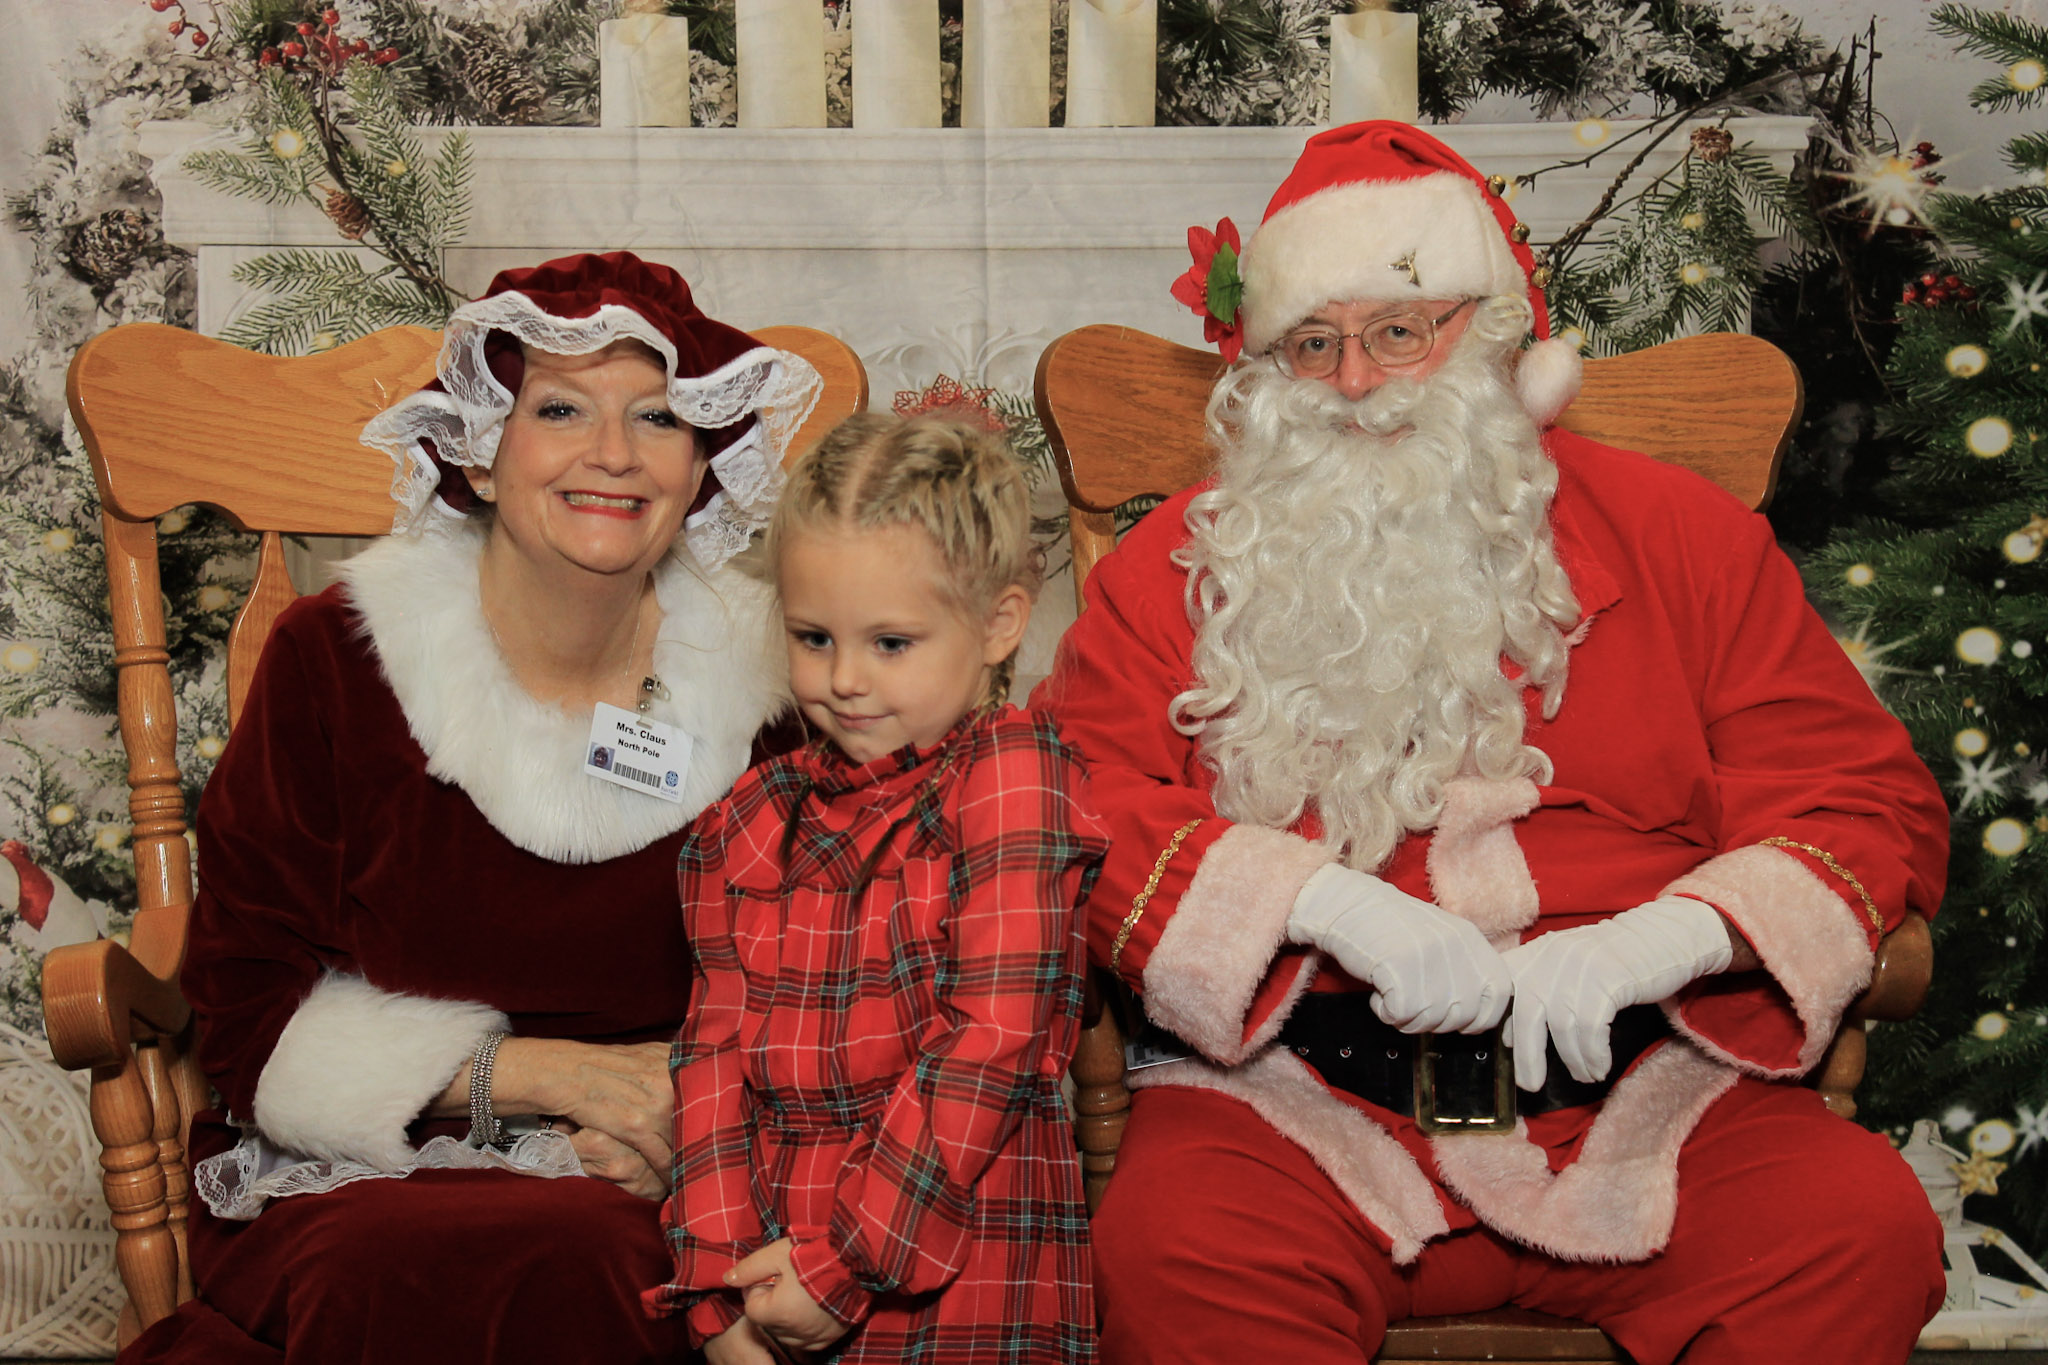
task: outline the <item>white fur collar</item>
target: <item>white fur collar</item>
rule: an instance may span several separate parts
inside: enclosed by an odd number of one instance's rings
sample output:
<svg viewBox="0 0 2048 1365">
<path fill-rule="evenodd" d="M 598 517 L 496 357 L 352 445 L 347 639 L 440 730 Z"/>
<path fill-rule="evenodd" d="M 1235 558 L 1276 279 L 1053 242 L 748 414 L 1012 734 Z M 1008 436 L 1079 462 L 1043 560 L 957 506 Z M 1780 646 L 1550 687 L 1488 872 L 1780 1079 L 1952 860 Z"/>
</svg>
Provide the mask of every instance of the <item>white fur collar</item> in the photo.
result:
<svg viewBox="0 0 2048 1365">
<path fill-rule="evenodd" d="M 707 574 L 673 556 L 656 571 L 656 594 L 665 616 L 654 650 L 654 666 L 671 694 L 649 712 L 692 736 L 693 754 L 681 804 L 665 802 L 586 775 L 581 771 L 591 718 L 536 700 L 517 684 L 481 613 L 478 563 L 489 531 L 483 526 L 464 525 L 387 537 L 343 565 L 340 573 L 433 776 L 463 789 L 491 825 L 517 846 L 558 863 L 599 862 L 637 850 L 676 830 L 726 792 L 747 766 L 755 733 L 787 703 L 786 656 L 771 588 L 728 568 Z"/>
</svg>

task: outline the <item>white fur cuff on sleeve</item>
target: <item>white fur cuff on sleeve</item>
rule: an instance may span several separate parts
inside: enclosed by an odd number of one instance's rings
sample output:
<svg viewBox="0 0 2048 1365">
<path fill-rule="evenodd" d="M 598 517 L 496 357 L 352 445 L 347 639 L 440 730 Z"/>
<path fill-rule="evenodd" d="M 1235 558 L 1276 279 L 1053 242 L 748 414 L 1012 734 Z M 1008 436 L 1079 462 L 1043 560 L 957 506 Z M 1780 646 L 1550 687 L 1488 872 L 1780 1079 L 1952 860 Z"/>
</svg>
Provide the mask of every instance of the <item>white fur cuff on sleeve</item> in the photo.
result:
<svg viewBox="0 0 2048 1365">
<path fill-rule="evenodd" d="M 1664 889 L 1663 895 L 1687 895 L 1709 902 L 1746 936 L 1765 968 L 1787 994 L 1804 1032 L 1795 1068 L 1778 1070 L 1739 1058 L 1685 1028 L 1681 1014 L 1666 1006 L 1675 1024 L 1711 1055 L 1751 1073 L 1774 1079 L 1802 1074 L 1819 1062 L 1840 1023 L 1842 1013 L 1870 981 L 1875 959 L 1865 930 L 1840 896 L 1798 859 L 1778 849 L 1754 844 L 1712 858 Z"/>
<path fill-rule="evenodd" d="M 486 1033 L 507 1028 L 506 1015 L 479 1003 L 428 998 L 383 991 L 358 977 L 336 974 L 321 979 L 287 1024 L 259 1079 L 254 1103 L 256 1124 L 272 1142 L 318 1159 L 362 1161 L 387 1171 L 404 1167 L 414 1156 L 404 1130 L 449 1083 Z"/>
<path fill-rule="evenodd" d="M 1142 982 L 1148 1016 L 1212 1059 L 1229 1065 L 1238 1062 L 1269 1042 L 1314 974 L 1315 954 L 1304 954 L 1285 998 L 1254 1035 L 1246 1036 L 1246 1022 L 1254 1000 L 1286 938 L 1286 925 L 1301 887 L 1315 871 L 1332 860 L 1331 850 L 1286 832 L 1237 824 L 1211 844 L 1147 961 Z"/>
</svg>

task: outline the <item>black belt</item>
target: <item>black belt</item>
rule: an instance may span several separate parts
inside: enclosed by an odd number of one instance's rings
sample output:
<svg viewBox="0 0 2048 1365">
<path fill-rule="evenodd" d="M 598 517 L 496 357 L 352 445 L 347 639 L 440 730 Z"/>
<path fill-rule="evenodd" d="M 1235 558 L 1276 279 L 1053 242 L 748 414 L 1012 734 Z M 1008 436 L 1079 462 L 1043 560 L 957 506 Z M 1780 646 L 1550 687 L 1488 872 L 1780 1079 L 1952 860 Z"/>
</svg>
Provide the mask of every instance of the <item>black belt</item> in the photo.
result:
<svg viewBox="0 0 2048 1365">
<path fill-rule="evenodd" d="M 1502 1046 L 1502 1029 L 1475 1034 L 1407 1034 L 1383 1022 L 1369 1009 L 1369 992 L 1304 993 L 1279 1032 L 1277 1042 L 1293 1051 L 1330 1085 L 1404 1116 L 1416 1116 L 1417 1076 L 1426 1039 L 1436 1077 L 1436 1100 L 1458 1112 L 1485 1111 L 1490 1104 L 1491 1080 L 1512 1063 Z M 1650 1046 L 1673 1032 L 1660 1007 L 1638 1005 L 1621 1010 L 1612 1021 L 1610 1040 L 1613 1060 L 1607 1077 L 1587 1084 L 1571 1077 L 1553 1045 L 1547 1044 L 1546 1083 L 1537 1091 L 1514 1090 L 1514 1111 L 1528 1116 L 1603 1100 L 1617 1077 Z"/>
</svg>

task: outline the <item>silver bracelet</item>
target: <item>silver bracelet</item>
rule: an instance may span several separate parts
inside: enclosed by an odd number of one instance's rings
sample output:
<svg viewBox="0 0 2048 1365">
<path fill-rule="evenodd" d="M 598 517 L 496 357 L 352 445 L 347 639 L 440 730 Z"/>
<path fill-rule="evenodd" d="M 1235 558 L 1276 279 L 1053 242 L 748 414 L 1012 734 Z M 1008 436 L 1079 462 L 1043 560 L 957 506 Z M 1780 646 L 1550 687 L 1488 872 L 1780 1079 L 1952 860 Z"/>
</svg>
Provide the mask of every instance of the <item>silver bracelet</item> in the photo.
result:
<svg viewBox="0 0 2048 1365">
<path fill-rule="evenodd" d="M 503 1126 L 492 1112 L 492 1078 L 496 1055 L 500 1044 L 508 1035 L 502 1031 L 489 1031 L 482 1037 L 472 1058 L 469 1092 L 471 1128 L 467 1140 L 476 1147 L 508 1148 L 511 1144 Z"/>
</svg>

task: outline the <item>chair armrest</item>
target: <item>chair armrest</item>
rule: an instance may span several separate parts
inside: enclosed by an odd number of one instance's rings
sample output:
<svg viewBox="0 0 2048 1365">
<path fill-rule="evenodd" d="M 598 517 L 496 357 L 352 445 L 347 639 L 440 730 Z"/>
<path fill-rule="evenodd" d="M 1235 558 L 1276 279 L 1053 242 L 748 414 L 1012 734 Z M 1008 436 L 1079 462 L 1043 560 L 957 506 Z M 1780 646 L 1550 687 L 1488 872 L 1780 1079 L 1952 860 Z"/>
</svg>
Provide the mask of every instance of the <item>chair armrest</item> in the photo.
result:
<svg viewBox="0 0 2048 1365">
<path fill-rule="evenodd" d="M 1871 983 L 1850 1007 L 1848 1019 L 1902 1021 L 1917 1013 L 1931 985 L 1933 955 L 1930 930 L 1926 920 L 1917 914 L 1908 914 L 1899 926 L 1884 937 L 1879 944 Z"/>
<path fill-rule="evenodd" d="M 50 1046 L 56 1062 L 66 1069 L 122 1065 L 129 1058 L 136 1033 L 177 1034 L 190 1018 L 190 1007 L 181 994 L 174 974 L 168 978 L 155 975 L 122 944 L 106 939 L 54 948 L 44 960 L 42 975 L 43 1005 Z"/>
</svg>

